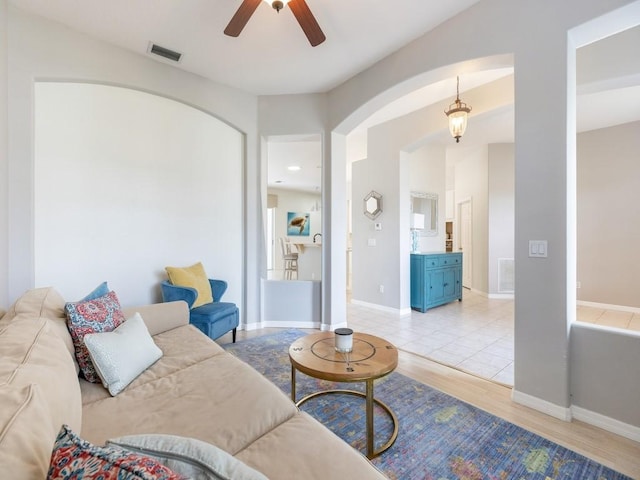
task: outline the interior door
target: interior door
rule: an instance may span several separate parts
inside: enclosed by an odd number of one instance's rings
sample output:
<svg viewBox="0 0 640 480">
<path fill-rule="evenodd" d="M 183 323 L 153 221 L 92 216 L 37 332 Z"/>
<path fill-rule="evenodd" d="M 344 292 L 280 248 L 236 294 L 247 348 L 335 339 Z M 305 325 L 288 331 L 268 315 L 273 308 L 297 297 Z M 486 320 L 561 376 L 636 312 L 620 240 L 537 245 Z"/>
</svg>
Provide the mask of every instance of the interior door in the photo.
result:
<svg viewBox="0 0 640 480">
<path fill-rule="evenodd" d="M 459 204 L 459 217 L 460 221 L 459 236 L 459 250 L 463 252 L 462 259 L 463 279 L 462 277 L 463 287 L 470 288 L 472 287 L 472 261 L 473 257 L 472 244 L 472 204 L 470 199 Z"/>
</svg>

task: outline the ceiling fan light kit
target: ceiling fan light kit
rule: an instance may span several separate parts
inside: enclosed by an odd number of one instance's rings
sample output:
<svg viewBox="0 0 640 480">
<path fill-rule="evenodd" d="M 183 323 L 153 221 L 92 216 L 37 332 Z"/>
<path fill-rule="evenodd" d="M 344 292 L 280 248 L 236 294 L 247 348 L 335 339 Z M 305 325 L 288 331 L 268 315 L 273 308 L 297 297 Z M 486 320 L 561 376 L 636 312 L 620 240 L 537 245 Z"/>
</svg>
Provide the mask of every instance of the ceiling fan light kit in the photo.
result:
<svg viewBox="0 0 640 480">
<path fill-rule="evenodd" d="M 314 47 L 324 42 L 326 38 L 305 0 L 263 0 L 271 5 L 278 13 L 287 4 L 297 20 L 312 46 Z M 261 2 L 262 0 L 244 0 L 223 32 L 228 36 L 237 37 L 241 32 Z"/>
<path fill-rule="evenodd" d="M 452 136 L 456 141 L 457 144 L 466 130 L 468 115 L 472 108 L 465 103 L 460 101 L 459 96 L 459 77 L 457 77 L 457 93 L 455 102 L 450 105 L 448 110 L 444 110 L 449 120 L 449 129 Z"/>
<path fill-rule="evenodd" d="M 279 11 L 283 8 L 285 3 L 289 3 L 290 0 L 286 0 L 282 1 L 278 0 L 272 1 L 268 0 L 264 0 L 265 2 L 269 4 L 279 13 Z"/>
</svg>

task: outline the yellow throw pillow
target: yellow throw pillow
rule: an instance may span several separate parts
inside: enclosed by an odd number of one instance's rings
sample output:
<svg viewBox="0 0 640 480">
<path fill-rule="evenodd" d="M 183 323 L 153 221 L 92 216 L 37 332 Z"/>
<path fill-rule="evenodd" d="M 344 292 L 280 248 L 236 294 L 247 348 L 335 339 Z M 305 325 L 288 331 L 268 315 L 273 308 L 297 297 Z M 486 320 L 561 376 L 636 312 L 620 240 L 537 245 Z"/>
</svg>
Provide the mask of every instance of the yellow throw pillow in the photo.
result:
<svg viewBox="0 0 640 480">
<path fill-rule="evenodd" d="M 205 304 L 213 302 L 213 296 L 210 284 L 201 261 L 189 267 L 166 267 L 165 269 L 172 284 L 180 286 L 195 288 L 198 294 L 192 308 Z"/>
</svg>

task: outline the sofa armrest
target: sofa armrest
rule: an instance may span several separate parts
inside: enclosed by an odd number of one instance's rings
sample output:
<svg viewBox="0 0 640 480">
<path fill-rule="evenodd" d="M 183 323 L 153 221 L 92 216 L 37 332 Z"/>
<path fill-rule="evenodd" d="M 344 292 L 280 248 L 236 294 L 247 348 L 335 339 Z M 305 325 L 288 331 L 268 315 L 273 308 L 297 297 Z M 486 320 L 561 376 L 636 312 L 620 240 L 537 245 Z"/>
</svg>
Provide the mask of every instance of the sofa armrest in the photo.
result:
<svg viewBox="0 0 640 480">
<path fill-rule="evenodd" d="M 152 304 L 142 306 L 125 308 L 123 311 L 125 318 L 129 318 L 135 314 L 135 312 L 139 312 L 152 336 L 181 326 L 189 324 L 189 308 L 186 302 L 182 301 L 176 301 L 172 302 Z"/>
</svg>

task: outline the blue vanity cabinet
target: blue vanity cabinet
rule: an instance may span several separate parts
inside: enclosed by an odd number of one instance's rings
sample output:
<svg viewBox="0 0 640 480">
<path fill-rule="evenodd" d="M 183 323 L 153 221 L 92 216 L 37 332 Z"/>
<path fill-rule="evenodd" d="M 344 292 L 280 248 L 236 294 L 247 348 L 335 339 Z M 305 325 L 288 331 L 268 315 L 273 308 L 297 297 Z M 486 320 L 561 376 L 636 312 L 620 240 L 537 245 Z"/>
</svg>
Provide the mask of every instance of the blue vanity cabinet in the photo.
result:
<svg viewBox="0 0 640 480">
<path fill-rule="evenodd" d="M 430 308 L 456 300 L 462 301 L 462 253 L 421 253 L 411 254 L 410 269 L 410 288 L 411 308 L 423 312 Z"/>
</svg>

